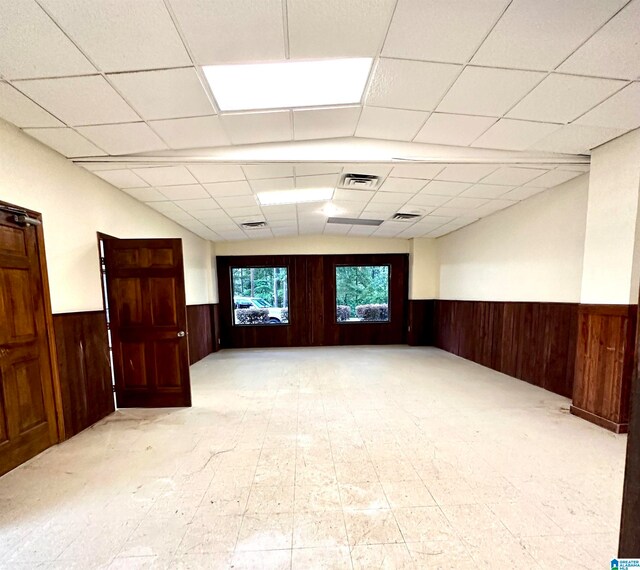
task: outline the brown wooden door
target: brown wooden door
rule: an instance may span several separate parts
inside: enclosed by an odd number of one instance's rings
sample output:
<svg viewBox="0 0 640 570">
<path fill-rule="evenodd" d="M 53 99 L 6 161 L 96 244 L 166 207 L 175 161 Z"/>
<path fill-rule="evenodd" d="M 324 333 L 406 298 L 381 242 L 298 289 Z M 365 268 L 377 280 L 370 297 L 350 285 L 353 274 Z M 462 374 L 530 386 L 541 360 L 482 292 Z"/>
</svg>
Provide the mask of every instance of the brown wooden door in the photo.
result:
<svg viewBox="0 0 640 570">
<path fill-rule="evenodd" d="M 179 239 L 117 239 L 104 241 L 105 264 L 116 389 L 117 407 L 179 407 L 191 405 L 185 293 L 183 268 L 182 245 Z"/>
<path fill-rule="evenodd" d="M 0 476 L 57 442 L 58 438 L 50 358 L 45 315 L 44 287 L 40 266 L 38 239 L 35 226 L 23 227 L 13 222 L 13 214 L 0 211 Z"/>
</svg>

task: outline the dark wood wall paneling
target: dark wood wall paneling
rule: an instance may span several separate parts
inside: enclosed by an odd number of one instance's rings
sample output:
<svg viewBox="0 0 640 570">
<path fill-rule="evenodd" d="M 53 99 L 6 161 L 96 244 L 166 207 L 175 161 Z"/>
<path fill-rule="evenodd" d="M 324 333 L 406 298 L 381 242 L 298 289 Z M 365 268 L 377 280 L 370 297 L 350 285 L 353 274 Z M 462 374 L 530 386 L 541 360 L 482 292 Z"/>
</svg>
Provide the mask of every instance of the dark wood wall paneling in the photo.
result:
<svg viewBox="0 0 640 570">
<path fill-rule="evenodd" d="M 114 411 L 114 400 L 110 368 L 106 322 L 104 312 L 100 311 L 56 314 L 53 317 L 63 404 L 66 438 L 71 437 Z"/>
<path fill-rule="evenodd" d="M 456 301 L 437 300 L 436 305 L 436 346 L 460 356 L 564 396 L 571 397 L 574 373 L 578 305 L 568 303 Z"/>
<path fill-rule="evenodd" d="M 640 331 L 636 331 L 634 342 L 635 349 L 630 400 L 630 418 L 628 428 L 628 434 L 625 474 L 621 522 L 620 527 L 620 539 L 618 557 L 623 558 L 640 558 L 640 357 Z"/>
<path fill-rule="evenodd" d="M 637 311 L 637 305 L 581 305 L 579 311 L 578 339 L 576 357 L 576 369 L 571 412 L 578 416 L 618 433 L 626 432 L 628 428 L 631 381 L 634 360 Z"/>
<path fill-rule="evenodd" d="M 408 324 L 407 343 L 411 346 L 433 346 L 435 343 L 436 329 L 435 322 L 436 300 L 431 299 L 429 300 L 408 300 Z"/>
<path fill-rule="evenodd" d="M 191 305 L 187 306 L 188 339 L 190 364 L 194 364 L 211 353 L 219 350 L 219 322 L 217 304 L 203 304 L 199 305 Z"/>
<path fill-rule="evenodd" d="M 217 258 L 219 292 L 220 296 L 219 311 L 221 344 L 222 348 L 236 348 L 376 344 L 400 344 L 406 342 L 408 256 L 404 254 L 375 254 L 371 255 L 297 255 L 222 257 Z M 290 325 L 232 326 L 233 315 L 230 273 L 232 267 L 249 267 L 253 266 L 288 267 Z M 390 281 L 390 312 L 391 318 L 389 323 L 363 323 L 337 324 L 335 314 L 335 265 L 370 265 L 390 264 L 391 268 Z"/>
</svg>

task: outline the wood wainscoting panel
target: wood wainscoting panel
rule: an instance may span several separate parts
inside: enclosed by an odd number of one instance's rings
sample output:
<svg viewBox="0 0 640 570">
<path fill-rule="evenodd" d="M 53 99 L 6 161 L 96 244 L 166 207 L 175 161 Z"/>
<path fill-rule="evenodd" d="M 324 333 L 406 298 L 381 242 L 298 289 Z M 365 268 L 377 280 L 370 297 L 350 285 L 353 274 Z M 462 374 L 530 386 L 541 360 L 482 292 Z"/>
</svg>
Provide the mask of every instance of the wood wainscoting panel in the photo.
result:
<svg viewBox="0 0 640 570">
<path fill-rule="evenodd" d="M 567 397 L 572 395 L 574 371 L 578 304 L 569 303 L 460 301 L 438 300 L 435 304 L 435 346 L 493 369 Z"/>
<path fill-rule="evenodd" d="M 626 432 L 628 428 L 631 381 L 635 350 L 635 341 L 637 314 L 637 305 L 581 305 L 579 312 L 578 338 L 576 356 L 576 370 L 571 413 L 618 433 Z"/>
<path fill-rule="evenodd" d="M 216 321 L 216 312 L 215 305 L 205 304 L 200 305 L 193 305 L 187 306 L 187 322 L 189 353 L 189 361 L 191 365 L 205 357 L 209 354 L 218 350 L 218 344 L 217 340 L 218 336 L 215 325 Z"/>
<path fill-rule="evenodd" d="M 437 301 L 433 299 L 425 300 L 417 300 L 413 299 L 408 301 L 408 320 L 407 343 L 411 346 L 433 346 L 435 343 L 435 335 L 436 331 L 435 324 L 435 314 Z"/>
<path fill-rule="evenodd" d="M 114 411 L 114 399 L 109 358 L 109 349 L 104 311 L 57 314 L 53 316 L 58 362 L 62 392 L 66 438 L 70 437 L 80 432 Z"/>
<path fill-rule="evenodd" d="M 620 536 L 618 557 L 623 558 L 640 558 L 640 408 L 640 362 L 639 358 L 640 352 L 640 336 L 636 330 L 636 337 L 634 341 L 635 351 L 630 400 L 630 418 L 628 428 L 628 434 L 625 473 L 620 530 Z"/>
</svg>

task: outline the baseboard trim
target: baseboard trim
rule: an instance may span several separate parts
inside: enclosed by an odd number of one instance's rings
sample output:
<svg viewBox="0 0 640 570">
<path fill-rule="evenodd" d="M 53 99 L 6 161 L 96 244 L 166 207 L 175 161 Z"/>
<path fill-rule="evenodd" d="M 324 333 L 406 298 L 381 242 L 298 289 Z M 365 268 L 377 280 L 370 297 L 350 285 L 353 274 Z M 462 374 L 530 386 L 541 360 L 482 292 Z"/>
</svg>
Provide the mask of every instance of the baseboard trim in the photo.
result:
<svg viewBox="0 0 640 570">
<path fill-rule="evenodd" d="M 628 423 L 617 423 L 575 406 L 571 404 L 570 409 L 570 413 L 582 419 L 618 434 L 628 433 Z"/>
</svg>

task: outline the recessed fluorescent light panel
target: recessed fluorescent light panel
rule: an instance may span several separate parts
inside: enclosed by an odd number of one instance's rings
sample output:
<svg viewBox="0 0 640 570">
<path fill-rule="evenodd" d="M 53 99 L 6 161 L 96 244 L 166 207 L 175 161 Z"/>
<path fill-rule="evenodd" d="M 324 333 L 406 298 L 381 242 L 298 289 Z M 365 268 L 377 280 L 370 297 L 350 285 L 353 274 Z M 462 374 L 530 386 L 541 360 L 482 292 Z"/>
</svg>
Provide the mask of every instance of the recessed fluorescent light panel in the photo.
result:
<svg viewBox="0 0 640 570">
<path fill-rule="evenodd" d="M 257 110 L 354 104 L 360 103 L 362 98 L 373 60 L 369 58 L 348 58 L 342 59 L 299 61 L 291 61 L 272 63 L 221 65 L 204 66 L 203 70 L 221 111 Z"/>
<path fill-rule="evenodd" d="M 333 188 L 311 188 L 309 189 L 303 189 L 259 192 L 257 195 L 260 204 L 264 206 L 271 205 L 292 204 L 299 203 L 314 202 L 330 200 L 333 194 Z"/>
</svg>

